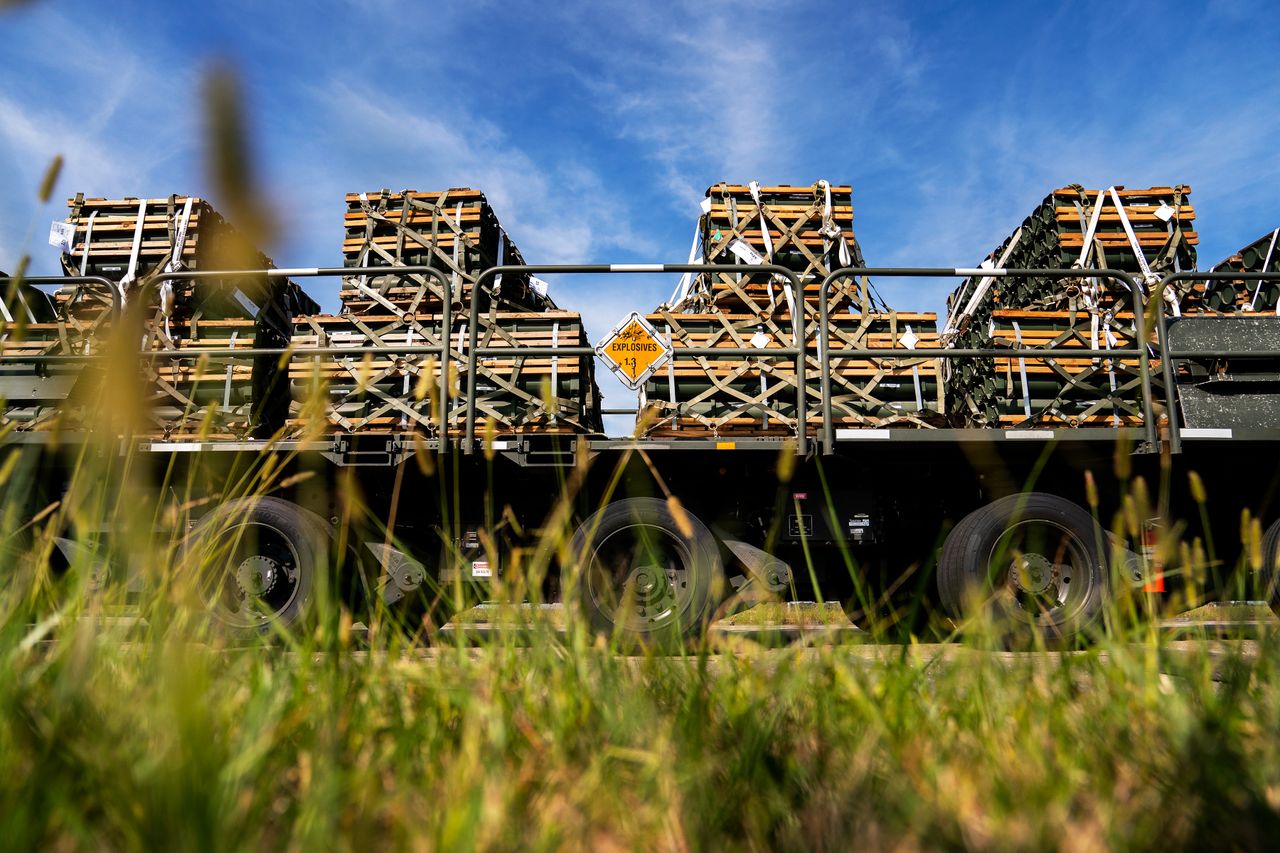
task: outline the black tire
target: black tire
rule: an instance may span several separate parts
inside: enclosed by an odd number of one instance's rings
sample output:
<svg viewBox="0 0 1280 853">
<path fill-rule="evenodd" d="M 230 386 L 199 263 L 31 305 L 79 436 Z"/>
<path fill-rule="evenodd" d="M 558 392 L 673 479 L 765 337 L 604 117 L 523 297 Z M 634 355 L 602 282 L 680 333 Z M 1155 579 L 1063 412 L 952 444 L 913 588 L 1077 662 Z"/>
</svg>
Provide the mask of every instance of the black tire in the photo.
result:
<svg viewBox="0 0 1280 853">
<path fill-rule="evenodd" d="M 955 618 L 963 617 L 973 601 L 981 601 L 998 624 L 1024 636 L 1038 634 L 1050 640 L 1071 640 L 1092 625 L 1101 609 L 1108 583 L 1103 532 L 1089 513 L 1071 501 L 1049 494 L 1032 492 L 1002 498 L 967 515 L 949 534 L 939 554 L 937 573 L 940 599 L 947 612 Z"/>
<path fill-rule="evenodd" d="M 578 562 L 576 579 L 579 603 L 593 629 L 628 646 L 671 643 L 702 634 L 724 593 L 724 570 L 717 544 L 709 530 L 692 514 L 682 510 L 683 518 L 677 518 L 667 502 L 650 497 L 619 500 L 593 514 L 575 531 L 570 552 Z M 635 608 L 629 615 L 619 611 Z"/>
<path fill-rule="evenodd" d="M 270 496 L 240 499 L 224 504 L 199 522 L 184 545 L 184 564 L 200 572 L 197 584 L 201 599 L 218 624 L 236 631 L 264 633 L 276 628 L 292 629 L 305 619 L 312 602 L 317 575 L 328 566 L 330 535 L 323 519 L 291 502 Z"/>
</svg>

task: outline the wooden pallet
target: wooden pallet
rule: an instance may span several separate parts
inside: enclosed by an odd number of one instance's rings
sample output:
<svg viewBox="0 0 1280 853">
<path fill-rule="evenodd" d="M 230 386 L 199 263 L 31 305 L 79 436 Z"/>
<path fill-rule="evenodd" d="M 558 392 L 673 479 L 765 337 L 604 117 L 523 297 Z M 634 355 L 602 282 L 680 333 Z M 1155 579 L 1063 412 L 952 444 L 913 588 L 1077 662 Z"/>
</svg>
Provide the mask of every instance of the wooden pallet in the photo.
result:
<svg viewBox="0 0 1280 853">
<path fill-rule="evenodd" d="M 322 315 L 297 318 L 293 347 L 376 347 L 386 351 L 366 356 L 295 356 L 288 365 L 294 402 L 292 424 L 307 423 L 301 413 L 321 395 L 325 431 L 358 433 L 386 431 L 439 433 L 439 359 L 435 356 L 399 352 L 399 347 L 441 344 L 439 317 L 423 317 L 408 327 L 396 316 L 368 317 Z M 476 402 L 479 421 L 492 417 L 500 434 L 599 432 L 599 391 L 595 388 L 592 358 L 517 355 L 523 347 L 587 345 L 580 314 L 558 310 L 543 312 L 502 312 L 484 315 L 478 346 L 512 349 L 512 356 L 483 357 L 477 365 Z M 450 346 L 451 380 L 446 430 L 453 432 L 463 429 L 466 411 L 465 321 L 445 334 Z"/>
<path fill-rule="evenodd" d="M 455 188 L 437 192 L 421 192 L 413 190 L 347 194 L 343 249 L 344 265 L 351 267 L 373 267 L 432 266 L 449 275 L 445 284 L 432 276 L 395 274 L 351 276 L 344 278 L 340 293 L 345 313 L 381 313 L 386 310 L 435 312 L 446 300 L 458 308 L 469 304 L 471 290 L 482 271 L 498 264 L 519 265 L 525 263 L 519 249 L 510 241 L 482 192 L 468 188 Z M 523 310 L 553 308 L 554 304 L 534 290 L 528 274 L 509 274 L 502 277 L 501 290 L 487 290 L 483 304 L 498 302 L 508 309 Z"/>
<path fill-rule="evenodd" d="M 159 307 L 160 274 L 167 268 L 175 271 L 223 269 L 272 269 L 275 265 L 264 253 L 248 247 L 243 237 L 205 200 L 177 195 L 162 199 L 106 199 L 78 196 L 68 200 L 69 214 L 65 221 L 74 227 L 70 250 L 61 256 L 65 275 L 93 274 L 121 283 L 133 262 L 134 279 L 122 286 L 134 300 L 145 281 L 150 283 L 147 293 L 158 322 L 164 322 Z M 170 325 L 193 318 L 253 319 L 274 311 L 277 324 L 283 326 L 294 311 L 319 311 L 319 307 L 294 281 L 256 276 L 239 276 L 226 278 L 171 281 L 174 302 L 168 317 Z M 60 289 L 55 298 L 62 317 L 88 331 L 104 320 L 112 305 L 111 295 L 89 286 L 69 285 Z"/>
</svg>

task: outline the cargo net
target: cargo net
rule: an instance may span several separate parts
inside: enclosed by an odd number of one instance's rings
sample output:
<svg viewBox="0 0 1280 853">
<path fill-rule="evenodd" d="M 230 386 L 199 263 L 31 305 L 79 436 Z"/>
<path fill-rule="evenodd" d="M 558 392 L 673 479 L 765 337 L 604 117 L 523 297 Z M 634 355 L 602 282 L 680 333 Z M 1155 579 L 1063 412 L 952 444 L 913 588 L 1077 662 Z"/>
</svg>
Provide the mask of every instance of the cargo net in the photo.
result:
<svg viewBox="0 0 1280 853">
<path fill-rule="evenodd" d="M 819 353 L 819 296 L 823 281 L 834 269 L 865 265 L 852 228 L 853 214 L 851 188 L 820 181 L 809 187 L 717 184 L 706 191 L 689 261 L 736 265 L 743 269 L 685 276 L 670 301 L 647 317 L 679 355 L 681 348 L 725 347 L 727 357 L 672 358 L 650 378 L 643 390 L 640 430 L 653 435 L 797 435 L 800 429 L 797 407 L 800 385 L 794 358 L 735 356 L 734 349 L 793 348 L 798 338 L 805 342 L 806 431 L 815 434 L 822 421 Z M 831 410 L 837 427 L 938 426 L 945 410 L 937 359 L 879 360 L 836 357 L 831 366 Z M 829 288 L 829 349 L 911 349 L 937 346 L 936 314 L 890 312 L 868 279 L 836 279 Z M 750 271 L 760 264 L 777 264 L 794 272 L 800 283 L 799 291 L 786 276 Z"/>
<path fill-rule="evenodd" d="M 68 201 L 69 216 L 52 228 L 66 276 L 98 275 L 111 281 L 132 323 L 139 323 L 141 349 L 181 353 L 183 358 L 140 360 L 136 377 L 106 377 L 100 365 L 11 363 L 4 370 L 17 383 L 4 406 L 5 423 L 24 430 L 87 429 L 95 424 L 96 399 L 121 380 L 141 381 L 144 399 L 141 428 L 143 437 L 205 436 L 227 438 L 264 437 L 283 427 L 288 396 L 275 358 L 210 359 L 201 351 L 220 348 L 287 347 L 292 315 L 317 310 L 319 306 L 289 279 L 260 276 L 232 276 L 193 280 L 170 280 L 165 274 L 193 270 L 273 268 L 274 264 L 202 199 L 174 194 L 165 199 L 87 199 L 79 195 Z M 58 289 L 51 303 L 43 292 L 28 288 L 29 297 L 6 322 L 2 352 L 11 355 L 95 355 L 105 352 L 112 332 L 112 293 L 99 286 L 69 284 Z"/>
<path fill-rule="evenodd" d="M 522 255 L 506 235 L 481 191 L 463 188 L 429 193 L 413 191 L 348 194 L 344 265 L 387 267 L 387 273 L 345 276 L 341 287 L 342 314 L 295 317 L 293 346 L 375 348 L 375 353 L 294 358 L 289 367 L 292 402 L 289 427 L 295 432 L 383 433 L 462 434 L 466 415 L 468 320 L 472 295 L 483 271 L 494 266 L 524 264 Z M 475 401 L 478 431 L 502 434 L 600 432 L 601 424 L 592 358 L 517 355 L 522 347 L 587 346 L 581 314 L 559 310 L 547 294 L 546 284 L 527 274 L 505 274 L 489 279 L 478 296 L 478 346 L 510 349 L 513 353 L 478 360 Z M 405 352 L 405 347 L 450 346 L 447 392 L 442 392 L 439 355 Z M 432 266 L 446 274 L 446 280 L 395 269 L 408 266 Z M 441 423 L 440 393 L 447 393 L 447 411 Z M 444 328 L 443 306 L 450 305 L 450 328 Z"/>
<path fill-rule="evenodd" d="M 1076 185 L 1055 191 L 980 265 L 984 268 L 1107 268 L 1130 273 L 1140 287 L 1140 301 L 1170 272 L 1194 269 L 1198 237 L 1193 228 L 1195 215 L 1186 186 L 1128 190 L 1118 186 L 1095 192 Z M 1096 426 L 1137 426 L 1143 422 L 1140 366 L 1137 358 L 1064 359 L 1057 358 L 953 359 L 944 367 L 947 404 L 954 425 L 971 427 Z M 967 279 L 948 298 L 948 319 L 941 338 L 945 347 L 983 348 L 1055 346 L 1102 350 L 1135 346 L 1134 296 L 1123 281 L 1084 276 L 1074 278 L 976 276 Z M 1198 291 L 1191 285 L 1168 288 L 1161 297 L 1165 312 L 1175 314 L 1199 305 Z M 1151 359 L 1153 381 L 1159 380 L 1158 361 Z M 1152 332 L 1143 343 L 1154 353 Z"/>
</svg>

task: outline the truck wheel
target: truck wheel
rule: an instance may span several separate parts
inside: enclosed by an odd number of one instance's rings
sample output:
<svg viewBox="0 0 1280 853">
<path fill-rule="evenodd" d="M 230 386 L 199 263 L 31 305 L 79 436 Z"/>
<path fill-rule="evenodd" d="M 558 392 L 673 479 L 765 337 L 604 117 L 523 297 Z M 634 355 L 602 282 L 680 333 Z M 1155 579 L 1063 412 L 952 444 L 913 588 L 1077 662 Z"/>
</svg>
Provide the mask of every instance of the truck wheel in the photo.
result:
<svg viewBox="0 0 1280 853">
<path fill-rule="evenodd" d="M 1048 639 L 1071 639 L 1089 626 L 1101 609 L 1106 581 L 1105 561 L 1101 547 L 1104 535 L 1090 514 L 1071 501 L 1046 493 L 1027 493 L 1002 498 L 966 516 L 947 536 L 938 559 L 938 588 L 943 607 L 953 616 L 962 617 L 975 596 L 989 607 L 991 616 L 1020 628 L 1020 633 L 1037 632 Z"/>
<path fill-rule="evenodd" d="M 241 499 L 223 505 L 198 523 L 183 550 L 201 573 L 198 588 L 202 599 L 217 622 L 235 630 L 265 632 L 274 626 L 287 628 L 296 625 L 305 615 L 312 596 L 315 576 L 326 561 L 329 535 L 321 519 L 293 503 L 272 496 Z"/>
<path fill-rule="evenodd" d="M 626 645 L 674 642 L 700 634 L 707 625 L 724 588 L 724 570 L 715 540 L 705 526 L 689 512 L 678 520 L 666 501 L 650 498 L 634 498 L 615 502 L 591 515 L 577 530 L 571 544 L 573 558 L 579 560 L 578 597 L 593 630 L 613 636 Z"/>
</svg>

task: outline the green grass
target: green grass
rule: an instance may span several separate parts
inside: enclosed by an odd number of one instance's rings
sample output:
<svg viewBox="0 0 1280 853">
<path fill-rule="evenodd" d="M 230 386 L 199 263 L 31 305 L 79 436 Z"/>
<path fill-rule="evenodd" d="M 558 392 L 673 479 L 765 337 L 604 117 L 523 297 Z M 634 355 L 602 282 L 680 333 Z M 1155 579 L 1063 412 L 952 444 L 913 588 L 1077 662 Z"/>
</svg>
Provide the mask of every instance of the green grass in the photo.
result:
<svg viewBox="0 0 1280 853">
<path fill-rule="evenodd" d="M 673 657 L 621 657 L 580 631 L 559 640 L 549 631 L 527 647 L 497 640 L 472 648 L 356 650 L 340 636 L 235 649 L 148 636 L 123 644 L 86 621 L 55 630 L 53 641 L 23 648 L 26 626 L 6 624 L 0 676 L 0 834 L 11 848 L 172 846 L 192 849 L 423 846 L 434 848 L 845 848 L 855 840 L 870 847 L 1082 848 L 1260 844 L 1275 829 L 1280 806 L 1280 682 L 1274 641 L 1247 647 L 1163 647 L 1154 640 L 1062 656 L 991 654 L 954 646 L 855 654 L 841 647 Z"/>
</svg>

